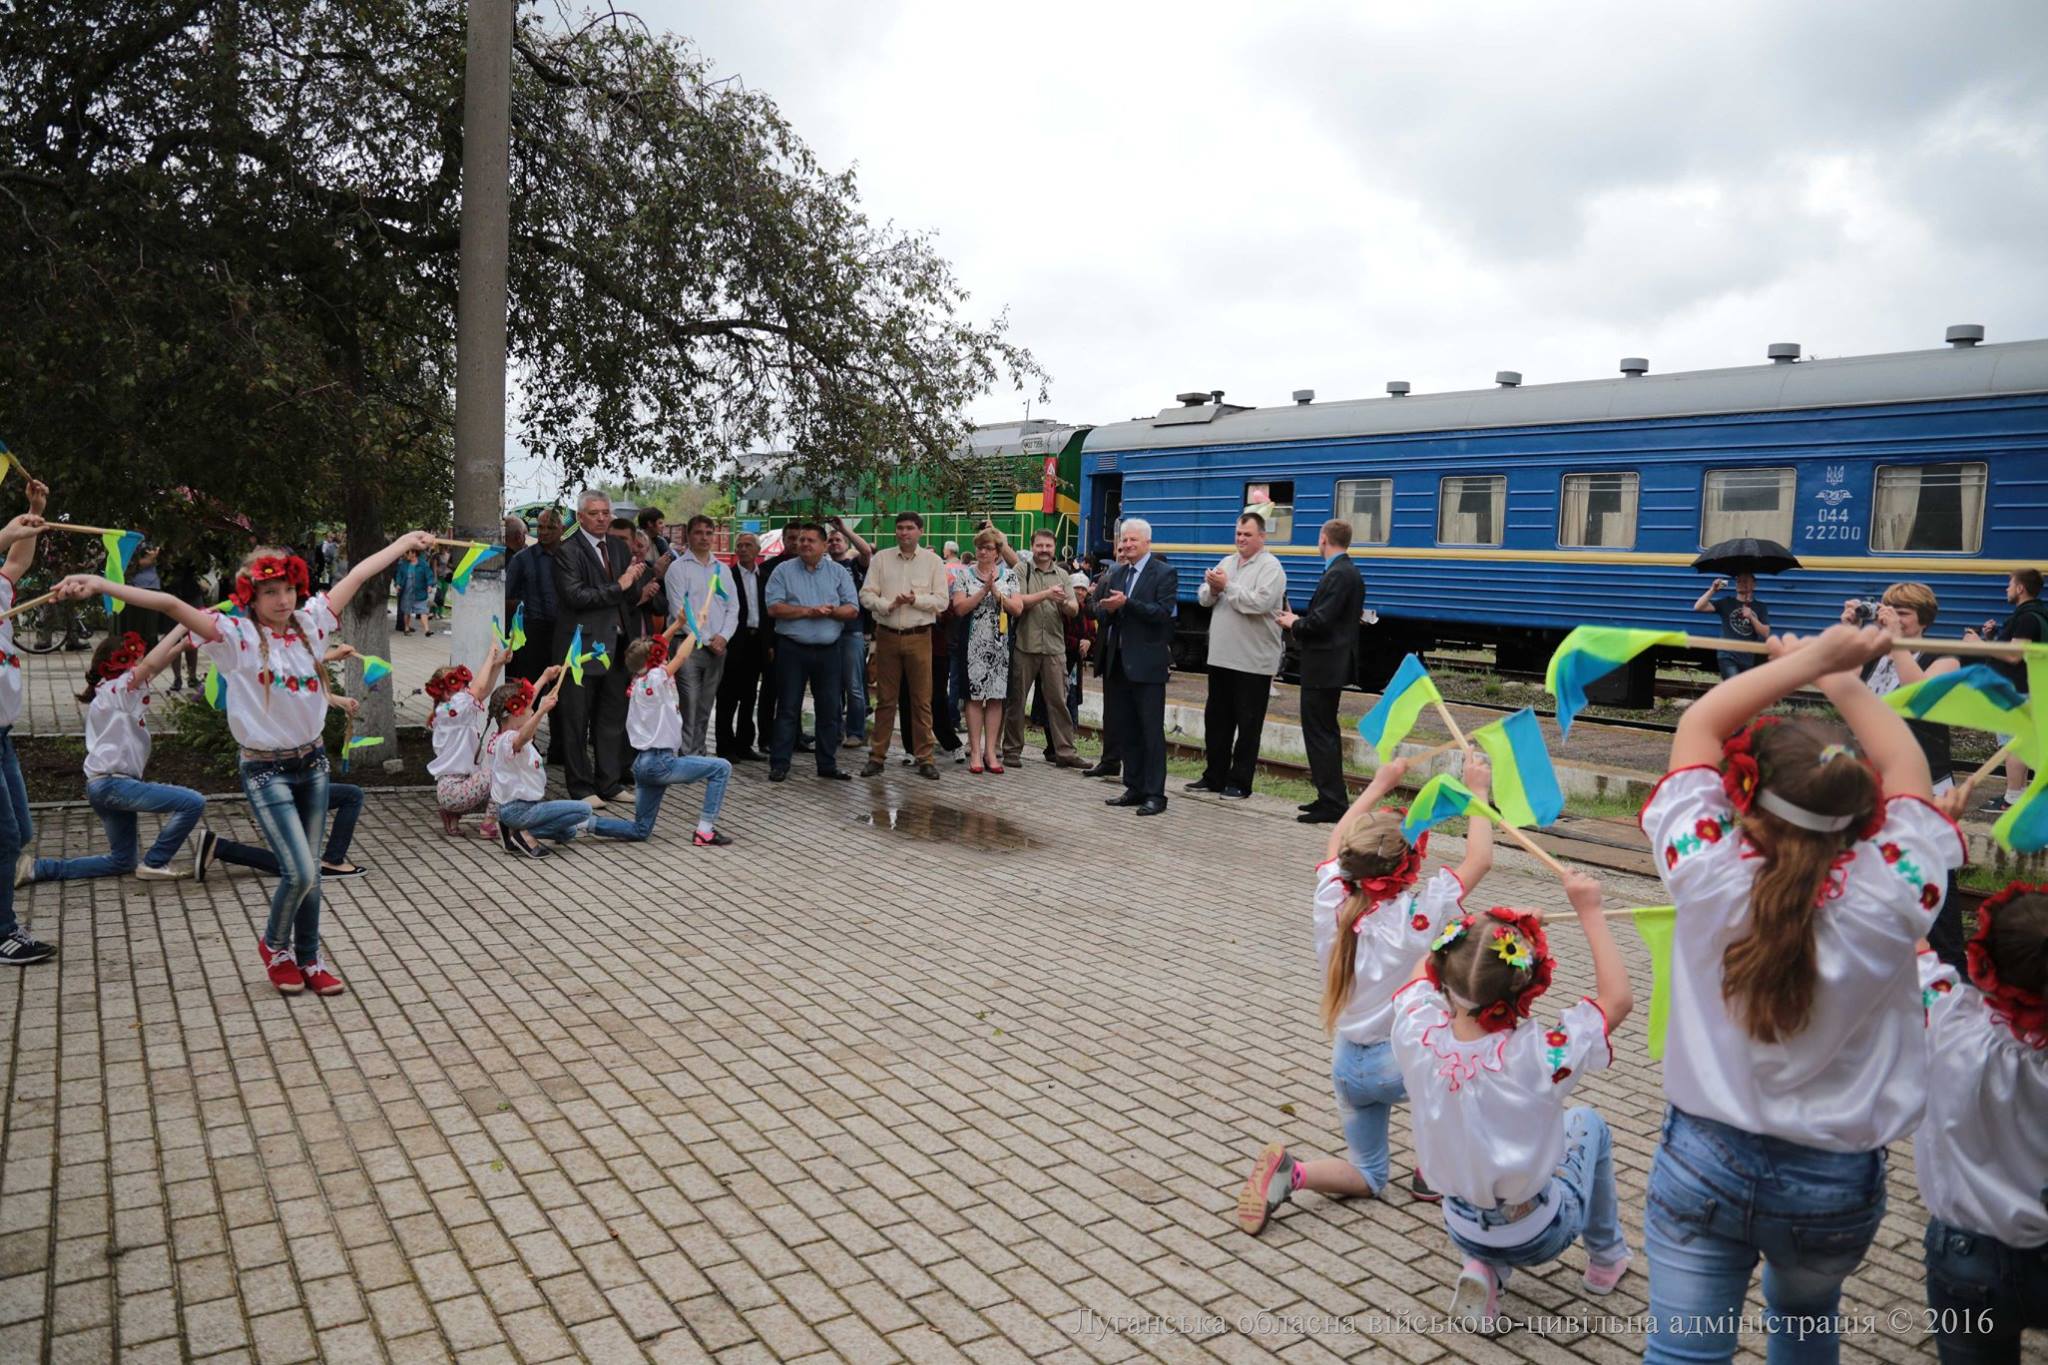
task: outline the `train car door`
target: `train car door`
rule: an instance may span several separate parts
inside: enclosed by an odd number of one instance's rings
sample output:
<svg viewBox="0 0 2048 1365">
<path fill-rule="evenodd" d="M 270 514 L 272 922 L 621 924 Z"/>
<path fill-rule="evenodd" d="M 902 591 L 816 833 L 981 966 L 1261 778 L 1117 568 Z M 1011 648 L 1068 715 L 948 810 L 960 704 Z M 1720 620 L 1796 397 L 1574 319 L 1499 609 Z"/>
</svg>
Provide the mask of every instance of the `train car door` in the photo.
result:
<svg viewBox="0 0 2048 1365">
<path fill-rule="evenodd" d="M 1120 474 L 1097 474 L 1092 476 L 1087 543 L 1081 547 L 1082 553 L 1105 546 L 1113 547 L 1116 527 L 1121 516 L 1121 487 L 1122 479 Z"/>
</svg>

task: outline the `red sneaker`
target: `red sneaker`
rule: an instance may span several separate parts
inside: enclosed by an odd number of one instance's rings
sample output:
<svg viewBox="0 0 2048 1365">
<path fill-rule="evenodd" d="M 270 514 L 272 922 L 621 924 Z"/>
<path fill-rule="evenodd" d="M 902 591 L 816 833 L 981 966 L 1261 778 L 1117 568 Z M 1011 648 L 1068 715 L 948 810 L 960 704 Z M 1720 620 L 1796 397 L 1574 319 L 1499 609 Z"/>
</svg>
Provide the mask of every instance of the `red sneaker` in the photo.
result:
<svg viewBox="0 0 2048 1365">
<path fill-rule="evenodd" d="M 280 994 L 297 994 L 305 988 L 305 978 L 289 953 L 274 952 L 259 936 L 259 957 L 271 982 Z"/>
<path fill-rule="evenodd" d="M 325 997 L 343 994 L 347 988 L 341 980 L 321 958 L 317 959 L 303 969 L 304 982 L 316 995 Z"/>
</svg>

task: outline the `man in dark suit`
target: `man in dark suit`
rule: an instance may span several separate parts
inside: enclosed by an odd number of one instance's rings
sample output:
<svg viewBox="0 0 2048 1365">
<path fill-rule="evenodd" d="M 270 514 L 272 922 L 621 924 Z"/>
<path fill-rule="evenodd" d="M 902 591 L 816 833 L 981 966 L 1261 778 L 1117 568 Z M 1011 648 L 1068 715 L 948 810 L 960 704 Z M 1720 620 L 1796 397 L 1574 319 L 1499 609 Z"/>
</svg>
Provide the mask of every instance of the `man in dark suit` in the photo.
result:
<svg viewBox="0 0 2048 1365">
<path fill-rule="evenodd" d="M 1335 823 L 1351 804 L 1344 779 L 1342 740 L 1338 725 L 1339 699 L 1356 675 L 1359 625 L 1364 595 L 1363 580 L 1348 553 L 1352 532 L 1349 522 L 1334 519 L 1322 524 L 1317 547 L 1325 562 L 1324 572 L 1306 608 L 1299 615 L 1283 609 L 1277 618 L 1282 626 L 1291 630 L 1298 649 L 1300 665 L 1300 697 L 1304 743 L 1317 797 L 1302 808 L 1301 823 Z"/>
<path fill-rule="evenodd" d="M 756 733 L 755 710 L 768 655 L 768 638 L 772 628 L 761 603 L 766 571 L 761 562 L 758 536 L 744 532 L 734 541 L 735 561 L 732 575 L 738 613 L 736 632 L 729 644 L 718 694 L 715 725 L 717 755 L 732 761 L 757 761 L 763 756 L 754 749 Z M 769 735 L 764 723 L 760 738 L 765 747 Z"/>
<path fill-rule="evenodd" d="M 1177 570 L 1163 558 L 1151 554 L 1151 527 L 1143 519 L 1131 518 L 1121 524 L 1118 547 L 1124 566 L 1108 575 L 1107 590 L 1093 605 L 1104 626 L 1102 637 L 1106 727 L 1115 734 L 1123 756 L 1124 792 L 1106 801 L 1110 806 L 1135 806 L 1142 817 L 1166 811 L 1164 709 L 1177 601 Z"/>
<path fill-rule="evenodd" d="M 562 727 L 567 788 L 570 796 L 599 808 L 624 790 L 631 760 L 625 732 L 628 678 L 622 662 L 626 644 L 640 634 L 640 611 L 659 585 L 646 577 L 647 567 L 619 537 L 609 534 L 612 518 L 609 496 L 591 489 L 578 498 L 578 529 L 563 539 L 553 560 L 559 612 L 553 656 L 560 662 L 580 626 L 584 652 L 602 645 L 606 654 L 584 665 L 584 682 L 564 682 L 553 721 Z"/>
<path fill-rule="evenodd" d="M 1099 736 L 1102 746 L 1101 755 L 1096 764 L 1082 772 L 1083 777 L 1098 777 L 1121 782 L 1123 767 L 1120 739 L 1113 726 L 1114 711 L 1110 699 L 1111 688 L 1118 685 L 1107 676 L 1107 658 L 1102 647 L 1107 635 L 1108 619 L 1098 612 L 1097 605 L 1109 591 L 1112 578 L 1123 571 L 1122 549 L 1114 547 L 1103 556 L 1110 561 L 1095 574 L 1082 605 L 1082 614 L 1097 622 L 1097 637 L 1091 650 L 1089 664 L 1095 676 L 1102 681 L 1103 711 Z"/>
</svg>

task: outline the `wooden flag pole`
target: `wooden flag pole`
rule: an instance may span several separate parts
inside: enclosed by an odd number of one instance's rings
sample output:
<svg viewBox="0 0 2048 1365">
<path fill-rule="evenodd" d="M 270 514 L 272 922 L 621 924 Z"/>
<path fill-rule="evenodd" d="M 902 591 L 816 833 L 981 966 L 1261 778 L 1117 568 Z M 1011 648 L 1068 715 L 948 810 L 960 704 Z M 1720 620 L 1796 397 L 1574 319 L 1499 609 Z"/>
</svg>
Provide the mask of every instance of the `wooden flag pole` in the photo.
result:
<svg viewBox="0 0 2048 1365">
<path fill-rule="evenodd" d="M 1602 918 L 1615 918 L 1632 915 L 1638 909 L 1657 908 L 1655 907 L 1638 907 L 1612 906 L 1602 908 L 1599 913 Z M 1568 921 L 1576 921 L 1578 916 L 1576 911 L 1551 912 L 1542 916 L 1542 922 L 1546 924 Z"/>
<path fill-rule="evenodd" d="M 20 603 L 0 614 L 1 623 L 31 609 L 53 600 L 58 594 L 53 590 L 24 602 Z"/>
<path fill-rule="evenodd" d="M 1954 655 L 1959 657 L 2010 658 L 2022 657 L 2026 648 L 2025 641 L 2003 642 L 1953 640 L 1922 636 L 1896 638 L 1896 647 L 1920 649 L 1932 653 Z M 1698 649 L 1763 655 L 1768 653 L 1768 643 L 1760 640 L 1725 639 L 1687 635 L 1683 642 L 1685 646 Z"/>
<path fill-rule="evenodd" d="M 2008 740 L 1978 769 L 1965 780 L 1962 785 L 1966 800 L 1971 789 L 2004 762 L 2013 749 L 2015 740 Z"/>
<path fill-rule="evenodd" d="M 1432 703 L 1453 737 L 1453 742 L 1469 754 L 1472 746 L 1457 724 L 1443 701 L 1439 698 Z"/>
<path fill-rule="evenodd" d="M 1434 746 L 1421 753 L 1404 759 L 1411 769 L 1443 753 L 1462 745 L 1458 738 Z"/>
<path fill-rule="evenodd" d="M 1504 822 L 1499 822 L 1499 828 L 1550 869 L 1561 878 L 1566 874 L 1567 869 L 1554 857 L 1542 848 L 1529 836 L 1521 830 Z"/>
<path fill-rule="evenodd" d="M 127 534 L 131 532 L 112 528 L 46 520 L 41 530 L 48 530 L 98 535 L 117 534 Z"/>
<path fill-rule="evenodd" d="M 480 547 L 488 547 L 488 543 L 475 541 L 440 537 L 433 537 L 433 544 L 466 549 Z"/>
</svg>

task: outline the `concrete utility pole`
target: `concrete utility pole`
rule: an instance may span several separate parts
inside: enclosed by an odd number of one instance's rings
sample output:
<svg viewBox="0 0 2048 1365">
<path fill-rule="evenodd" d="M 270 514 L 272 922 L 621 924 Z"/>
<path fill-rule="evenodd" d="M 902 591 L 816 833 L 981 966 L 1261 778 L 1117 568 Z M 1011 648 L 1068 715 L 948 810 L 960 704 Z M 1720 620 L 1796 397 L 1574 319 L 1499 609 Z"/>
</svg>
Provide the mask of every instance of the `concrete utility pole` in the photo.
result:
<svg viewBox="0 0 2048 1365">
<path fill-rule="evenodd" d="M 455 431 L 454 534 L 458 538 L 501 544 L 506 415 L 507 271 L 509 216 L 509 105 L 515 0 L 470 0 L 467 25 L 459 279 Z M 450 658 L 477 669 L 491 640 L 490 617 L 502 616 L 504 559 L 500 556 L 477 571 L 466 595 L 456 596 Z"/>
</svg>

